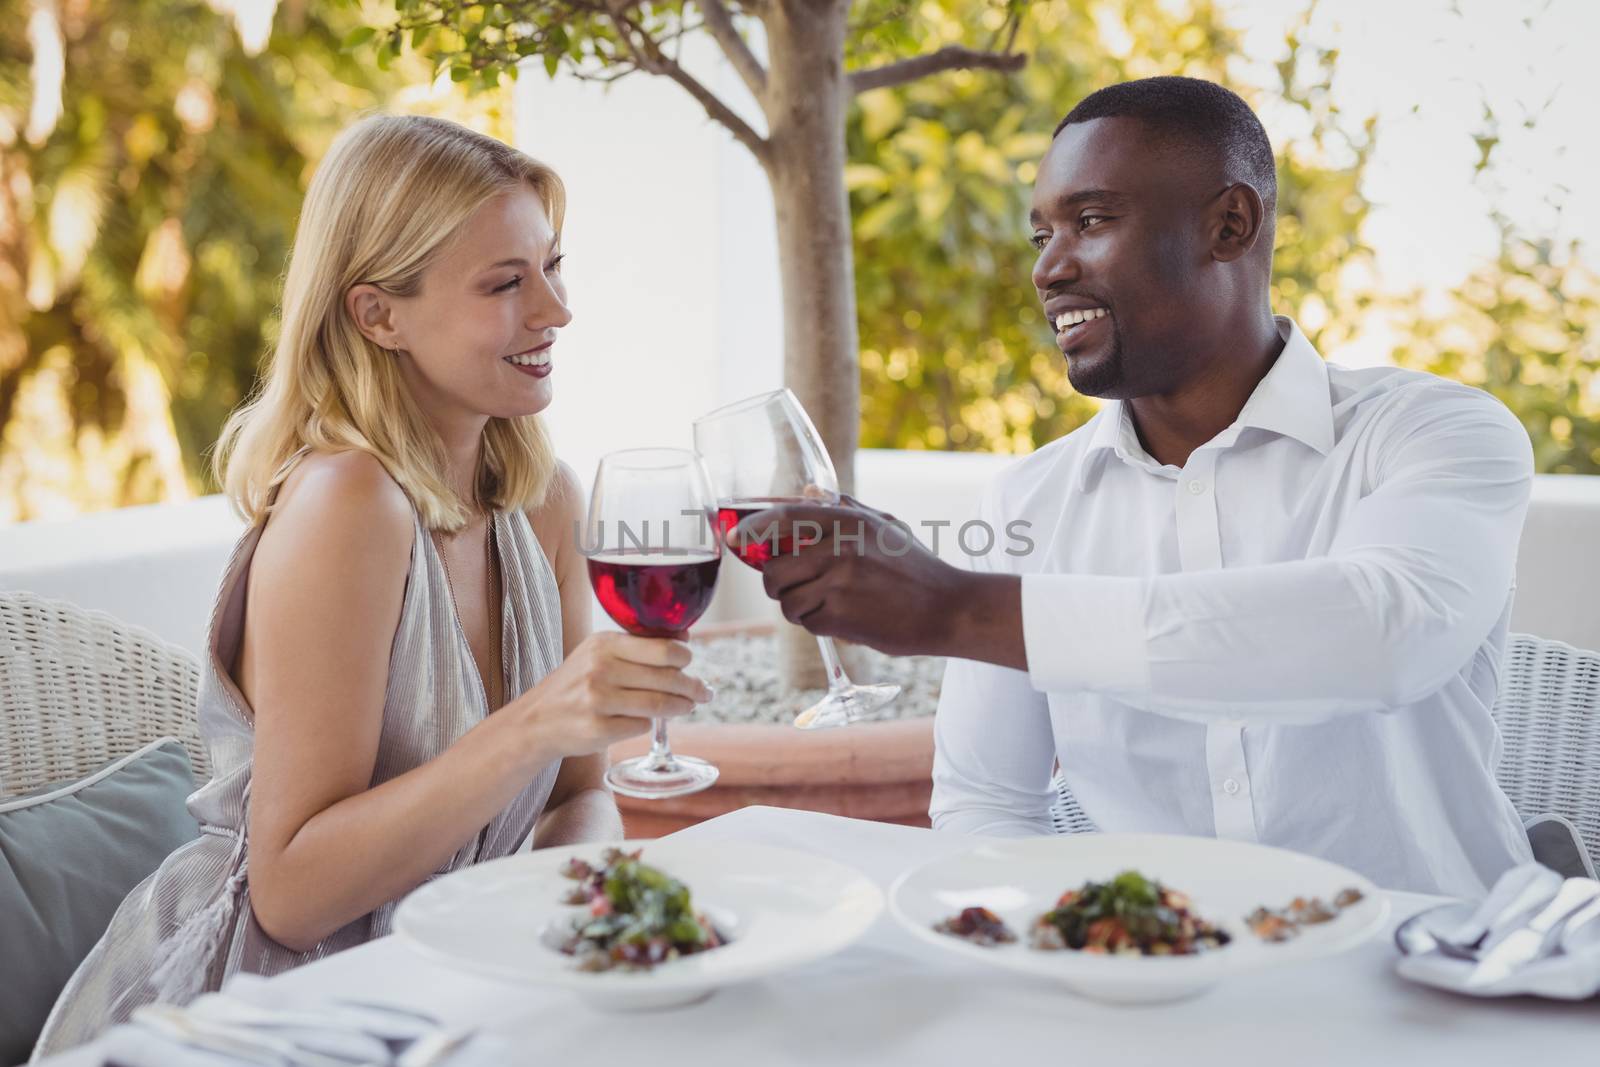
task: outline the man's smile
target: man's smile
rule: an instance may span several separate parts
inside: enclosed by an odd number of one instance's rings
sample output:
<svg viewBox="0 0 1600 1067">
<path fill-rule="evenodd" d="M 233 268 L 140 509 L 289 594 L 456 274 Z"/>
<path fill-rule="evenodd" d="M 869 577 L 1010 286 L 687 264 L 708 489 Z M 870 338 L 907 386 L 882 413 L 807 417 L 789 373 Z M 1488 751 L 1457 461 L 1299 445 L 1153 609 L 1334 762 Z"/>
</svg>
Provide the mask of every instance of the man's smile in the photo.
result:
<svg viewBox="0 0 1600 1067">
<path fill-rule="evenodd" d="M 1103 317 L 1109 316 L 1110 312 L 1104 307 L 1068 310 L 1054 316 L 1053 323 L 1058 336 L 1071 330 L 1076 327 Z"/>
</svg>

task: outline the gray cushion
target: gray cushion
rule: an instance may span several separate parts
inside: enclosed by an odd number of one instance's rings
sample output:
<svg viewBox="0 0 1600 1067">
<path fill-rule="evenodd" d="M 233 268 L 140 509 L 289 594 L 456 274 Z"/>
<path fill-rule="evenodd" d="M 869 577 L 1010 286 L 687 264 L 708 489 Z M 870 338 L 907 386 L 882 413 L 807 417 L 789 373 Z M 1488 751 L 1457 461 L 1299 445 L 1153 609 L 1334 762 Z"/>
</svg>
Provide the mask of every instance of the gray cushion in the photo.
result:
<svg viewBox="0 0 1600 1067">
<path fill-rule="evenodd" d="M 26 1061 L 44 1021 L 62 987 L 105 930 L 119 903 L 175 849 L 198 836 L 198 826 L 184 804 L 194 785 L 189 758 L 181 742 L 165 738 L 108 765 L 83 780 L 0 803 L 0 994 L 0 1065 Z"/>
<path fill-rule="evenodd" d="M 1536 861 L 1567 877 L 1596 877 L 1596 871 L 1576 827 L 1566 819 L 1556 814 L 1544 814 L 1525 821 L 1524 826 Z"/>
</svg>

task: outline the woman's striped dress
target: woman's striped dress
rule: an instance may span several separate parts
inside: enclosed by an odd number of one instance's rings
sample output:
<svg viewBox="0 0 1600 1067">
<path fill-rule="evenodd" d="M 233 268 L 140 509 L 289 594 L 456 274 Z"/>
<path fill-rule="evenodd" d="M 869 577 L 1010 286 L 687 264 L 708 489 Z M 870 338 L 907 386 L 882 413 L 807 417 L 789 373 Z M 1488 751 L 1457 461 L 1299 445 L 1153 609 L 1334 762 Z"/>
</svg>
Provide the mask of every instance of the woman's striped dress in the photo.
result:
<svg viewBox="0 0 1600 1067">
<path fill-rule="evenodd" d="M 202 992 L 215 990 L 235 971 L 272 975 L 389 933 L 396 901 L 344 926 L 307 953 L 293 952 L 268 938 L 256 923 L 250 904 L 247 811 L 252 769 L 254 716 L 228 672 L 242 641 L 247 574 L 263 525 L 245 533 L 229 561 L 212 616 L 199 696 L 199 724 L 215 769 L 214 778 L 187 801 L 203 832 L 197 840 L 176 851 L 125 899 L 100 941 L 73 975 L 49 1016 L 34 1054 L 35 1060 L 92 1039 L 141 1005 L 154 1002 L 183 1003 Z M 417 516 L 406 590 L 391 653 L 373 786 L 401 775 L 440 754 L 487 715 L 486 699 L 468 644 L 455 616 L 444 566 L 426 530 Z M 528 689 L 560 663 L 563 654 L 559 594 L 554 574 L 524 513 L 510 510 L 493 516 L 502 574 L 503 691 L 509 698 Z M 509 806 L 433 875 L 512 853 L 529 835 L 554 785 L 559 762 L 544 767 Z"/>
</svg>

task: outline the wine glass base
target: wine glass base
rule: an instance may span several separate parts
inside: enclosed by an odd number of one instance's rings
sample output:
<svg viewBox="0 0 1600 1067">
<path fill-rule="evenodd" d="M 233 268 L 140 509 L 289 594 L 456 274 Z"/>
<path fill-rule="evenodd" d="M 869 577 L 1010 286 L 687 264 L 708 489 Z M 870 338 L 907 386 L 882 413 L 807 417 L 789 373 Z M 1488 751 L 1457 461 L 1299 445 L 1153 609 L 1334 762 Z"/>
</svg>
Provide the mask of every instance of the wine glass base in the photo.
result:
<svg viewBox="0 0 1600 1067">
<path fill-rule="evenodd" d="M 822 700 L 801 712 L 794 721 L 794 727 L 807 730 L 832 728 L 862 721 L 894 700 L 903 690 L 898 684 L 885 683 L 881 684 L 853 684 L 830 691 Z"/>
<path fill-rule="evenodd" d="M 639 799 L 662 799 L 690 794 L 707 789 L 716 782 L 719 772 L 717 766 L 696 758 L 674 754 L 659 762 L 648 755 L 630 759 L 614 765 L 607 771 L 606 780 L 616 793 Z"/>
</svg>

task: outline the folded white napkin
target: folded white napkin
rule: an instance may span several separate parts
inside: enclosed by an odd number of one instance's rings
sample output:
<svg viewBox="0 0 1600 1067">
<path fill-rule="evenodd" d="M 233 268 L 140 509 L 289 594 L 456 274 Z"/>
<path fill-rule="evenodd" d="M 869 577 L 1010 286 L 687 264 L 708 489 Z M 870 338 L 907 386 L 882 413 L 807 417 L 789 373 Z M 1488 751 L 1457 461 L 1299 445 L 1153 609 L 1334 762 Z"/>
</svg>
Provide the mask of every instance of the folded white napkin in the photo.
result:
<svg viewBox="0 0 1600 1067">
<path fill-rule="evenodd" d="M 1476 996 L 1493 997 L 1527 994 L 1557 999 L 1580 1000 L 1600 993 L 1600 945 L 1585 954 L 1551 957 L 1528 964 L 1496 982 L 1480 987 L 1468 987 L 1465 980 L 1474 967 L 1470 961 L 1449 958 L 1435 952 L 1403 957 L 1397 967 L 1398 973 L 1407 979 L 1435 987 Z"/>
<path fill-rule="evenodd" d="M 283 1067 L 356 1067 L 359 1063 L 392 1067 L 419 1059 L 420 1045 L 451 1036 L 444 1026 L 401 1009 L 331 1000 L 294 1000 L 259 976 L 240 974 L 229 981 L 222 992 L 200 996 L 183 1009 L 157 1005 L 138 1009 L 129 1023 L 110 1029 L 102 1043 L 106 1062 L 117 1067 L 206 1067 L 257 1063 Z M 476 1060 L 497 1040 L 477 1035 L 432 1062 L 461 1064 L 469 1042 Z"/>
<path fill-rule="evenodd" d="M 1592 921 L 1574 926 L 1563 934 L 1555 952 L 1520 966 L 1492 983 L 1472 985 L 1467 982 L 1477 966 L 1474 961 L 1447 956 L 1435 948 L 1402 956 L 1397 965 L 1397 972 L 1406 979 L 1447 990 L 1474 996 L 1495 997 L 1526 994 L 1565 1000 L 1579 1000 L 1600 994 L 1600 921 Z M 1501 877 L 1507 879 L 1514 877 L 1525 868 L 1516 868 Z M 1501 937 L 1510 930 L 1502 929 L 1495 932 Z M 1552 879 L 1552 885 L 1560 885 L 1560 879 Z"/>
<path fill-rule="evenodd" d="M 218 1052 L 178 1043 L 164 1036 L 130 1023 L 113 1028 L 107 1035 L 104 1044 L 105 1064 L 109 1067 L 156 1067 L 163 1064 L 169 1067 L 218 1067 L 222 1065 L 237 1066 L 241 1061 Z"/>
</svg>

